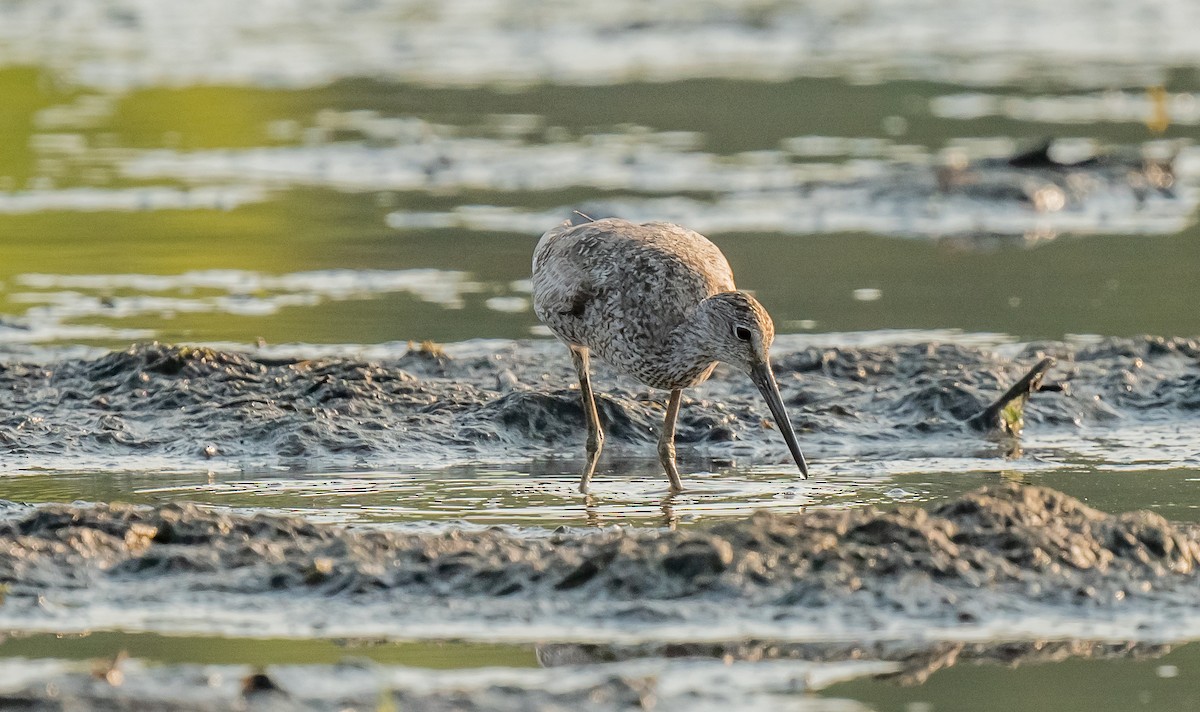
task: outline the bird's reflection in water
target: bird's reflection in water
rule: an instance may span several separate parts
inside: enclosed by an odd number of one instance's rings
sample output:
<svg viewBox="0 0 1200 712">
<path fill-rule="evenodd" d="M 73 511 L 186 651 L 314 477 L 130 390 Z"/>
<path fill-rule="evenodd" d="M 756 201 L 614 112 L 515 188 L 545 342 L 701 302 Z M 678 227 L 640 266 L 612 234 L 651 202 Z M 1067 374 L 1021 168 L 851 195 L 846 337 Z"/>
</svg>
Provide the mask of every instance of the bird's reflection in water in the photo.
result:
<svg viewBox="0 0 1200 712">
<path fill-rule="evenodd" d="M 591 492 L 584 494 L 584 506 L 587 526 L 597 528 L 603 526 L 602 517 L 597 507 L 597 498 Z"/>
<path fill-rule="evenodd" d="M 662 513 L 662 526 L 673 531 L 677 528 L 679 521 L 679 515 L 675 512 L 674 504 L 680 493 L 670 492 L 660 502 L 660 509 Z M 604 526 L 604 517 L 599 507 L 599 501 L 594 494 L 589 493 L 584 495 L 584 504 L 585 520 L 588 527 L 598 528 Z M 613 516 L 610 511 L 609 516 Z"/>
<path fill-rule="evenodd" d="M 679 520 L 679 515 L 676 513 L 673 505 L 679 493 L 675 492 L 670 492 L 661 502 L 660 509 L 663 514 L 663 526 L 672 531 L 676 530 Z"/>
</svg>

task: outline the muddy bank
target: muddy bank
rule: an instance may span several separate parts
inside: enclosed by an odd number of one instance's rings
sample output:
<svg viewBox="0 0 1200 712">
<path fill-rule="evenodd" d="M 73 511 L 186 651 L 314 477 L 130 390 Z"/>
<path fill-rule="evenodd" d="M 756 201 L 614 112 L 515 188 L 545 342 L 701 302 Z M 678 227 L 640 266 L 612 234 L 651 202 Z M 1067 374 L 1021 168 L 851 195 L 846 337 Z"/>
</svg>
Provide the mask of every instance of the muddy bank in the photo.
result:
<svg viewBox="0 0 1200 712">
<path fill-rule="evenodd" d="M 984 489 L 931 509 L 823 511 L 794 515 L 761 514 L 694 530 L 623 530 L 529 538 L 494 529 L 423 534 L 341 528 L 300 519 L 242 515 L 176 505 L 154 508 L 51 505 L 29 508 L 0 523 L 0 583 L 8 588 L 0 625 L 41 626 L 105 620 L 110 627 L 126 614 L 135 626 L 172 626 L 197 616 L 210 627 L 238 611 L 248 612 L 242 625 L 269 627 L 284 615 L 288 630 L 342 631 L 358 622 L 376 634 L 444 623 L 443 633 L 486 619 L 488 626 L 527 625 L 526 638 L 555 627 L 600 625 L 631 633 L 705 621 L 704 635 L 717 635 L 724 624 L 768 621 L 775 631 L 793 621 L 827 633 L 851 629 L 870 638 L 915 625 L 929 637 L 933 626 L 987 626 L 1010 617 L 1121 615 L 1122 620 L 1137 621 L 1137 614 L 1196 605 L 1200 592 L 1195 569 L 1200 557 L 1200 535 L 1195 527 L 1175 526 L 1149 511 L 1107 515 L 1053 490 L 1011 485 Z"/>
<path fill-rule="evenodd" d="M 383 465 L 471 458 L 514 459 L 582 449 L 583 421 L 569 360 L 556 342 L 487 342 L 448 353 L 437 347 L 416 347 L 377 363 L 338 358 L 304 360 L 147 343 L 97 358 L 68 358 L 55 363 L 0 363 L 0 451 L 11 466 L 111 467 L 113 461 L 202 468 L 271 465 Z M 875 448 L 894 454 L 920 456 L 1003 454 L 1013 449 L 986 437 L 1020 428 L 1070 428 L 1193 419 L 1200 408 L 1200 345 L 1188 338 L 1108 339 L 1092 345 L 1030 344 L 1011 356 L 972 346 L 936 343 L 855 348 L 805 348 L 802 337 L 783 337 L 774 350 L 775 371 L 795 426 L 814 457 Z M 722 367 L 711 382 L 685 396 L 677 441 L 704 454 L 734 456 L 765 462 L 784 462 L 785 453 L 776 433 L 765 426 L 770 416 L 749 380 Z M 599 366 L 597 376 L 601 415 L 607 425 L 609 452 L 652 455 L 664 408 L 660 396 Z M 1047 384 L 1069 380 L 1068 393 L 1036 393 L 1028 408 L 1006 421 L 979 422 L 978 416 L 1044 357 L 1058 360 L 1044 376 Z"/>
<path fill-rule="evenodd" d="M 743 666 L 731 668 L 717 662 L 640 662 L 556 671 L 490 670 L 475 672 L 449 672 L 386 667 L 360 663 L 326 666 L 273 666 L 264 673 L 245 666 L 197 665 L 148 666 L 131 660 L 110 668 L 99 662 L 90 666 L 65 664 L 54 661 L 0 661 L 0 707 L 41 712 L 65 710 L 150 710 L 176 712 L 243 710 L 253 711 L 354 710 L 506 711 L 582 709 L 603 711 L 664 709 L 717 710 L 736 704 L 738 709 L 773 710 L 786 703 L 794 710 L 798 693 L 813 691 L 839 681 L 889 671 L 888 663 L 790 664 L 762 670 Z"/>
<path fill-rule="evenodd" d="M 0 661 L 0 707 L 28 710 L 379 710 L 491 710 L 568 709 L 611 710 L 677 709 L 681 710 L 752 709 L 842 709 L 835 701 L 802 696 L 851 679 L 876 678 L 902 685 L 923 684 L 933 672 L 960 663 L 985 663 L 1012 666 L 1076 660 L 1137 661 L 1158 658 L 1170 652 L 1170 647 L 1122 643 L 1032 641 L 1000 644 L 956 643 L 901 646 L 801 645 L 750 643 L 721 646 L 643 646 L 637 656 L 607 647 L 582 645 L 540 646 L 538 658 L 554 670 L 490 669 L 448 672 L 392 667 L 355 659 L 332 665 L 274 665 L 264 670 L 239 665 L 153 664 L 136 659 Z"/>
</svg>

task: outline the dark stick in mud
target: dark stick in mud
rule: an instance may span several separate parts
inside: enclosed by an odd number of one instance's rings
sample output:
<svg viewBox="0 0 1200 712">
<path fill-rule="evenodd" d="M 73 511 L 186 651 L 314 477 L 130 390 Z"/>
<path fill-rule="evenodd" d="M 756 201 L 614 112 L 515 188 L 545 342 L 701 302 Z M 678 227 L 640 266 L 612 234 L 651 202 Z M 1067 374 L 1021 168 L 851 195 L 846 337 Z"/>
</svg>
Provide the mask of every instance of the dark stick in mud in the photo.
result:
<svg viewBox="0 0 1200 712">
<path fill-rule="evenodd" d="M 1055 359 L 1047 357 L 1042 359 L 1000 397 L 986 408 L 966 421 L 968 425 L 978 430 L 1013 435 L 1019 435 L 1023 425 L 1023 412 L 1025 404 L 1033 393 L 1043 391 L 1065 391 L 1066 385 L 1061 383 L 1049 384 L 1042 384 L 1046 374 L 1056 363 Z"/>
<path fill-rule="evenodd" d="M 675 460 L 675 427 L 682 390 L 708 380 L 718 362 L 727 363 L 748 374 L 764 398 L 803 478 L 807 478 L 807 467 L 770 366 L 769 350 L 774 338 L 774 322 L 761 304 L 746 292 L 736 290 L 730 266 L 718 247 L 696 232 L 668 223 L 635 223 L 618 219 L 594 220 L 577 213 L 582 222 L 568 221 L 544 234 L 535 249 L 532 279 L 535 312 L 541 321 L 570 348 L 580 384 L 582 404 L 587 426 L 587 459 L 579 489 L 586 494 L 605 439 L 595 403 L 589 372 L 589 356 L 592 352 L 618 370 L 650 386 L 671 392 L 657 449 L 660 460 L 674 492 L 683 490 Z"/>
</svg>

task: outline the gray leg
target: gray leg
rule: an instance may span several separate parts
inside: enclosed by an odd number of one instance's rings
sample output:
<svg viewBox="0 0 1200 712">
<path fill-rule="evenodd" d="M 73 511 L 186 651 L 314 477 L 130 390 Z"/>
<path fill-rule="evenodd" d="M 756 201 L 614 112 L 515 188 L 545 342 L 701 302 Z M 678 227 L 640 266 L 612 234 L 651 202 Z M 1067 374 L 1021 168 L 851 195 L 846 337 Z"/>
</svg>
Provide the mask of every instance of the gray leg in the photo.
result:
<svg viewBox="0 0 1200 712">
<path fill-rule="evenodd" d="M 658 445 L 658 452 L 661 463 L 670 481 L 670 487 L 673 492 L 678 492 L 684 490 L 675 462 L 675 425 L 681 402 L 682 390 L 676 389 L 671 391 L 665 414 L 664 422 Z"/>
<path fill-rule="evenodd" d="M 604 433 L 599 418 L 590 381 L 588 349 L 580 347 L 571 347 L 572 359 L 579 378 L 582 405 L 588 430 L 586 447 L 587 455 L 587 463 L 580 482 L 579 490 L 584 493 L 588 492 L 590 481 L 595 470 L 604 441 Z"/>
</svg>

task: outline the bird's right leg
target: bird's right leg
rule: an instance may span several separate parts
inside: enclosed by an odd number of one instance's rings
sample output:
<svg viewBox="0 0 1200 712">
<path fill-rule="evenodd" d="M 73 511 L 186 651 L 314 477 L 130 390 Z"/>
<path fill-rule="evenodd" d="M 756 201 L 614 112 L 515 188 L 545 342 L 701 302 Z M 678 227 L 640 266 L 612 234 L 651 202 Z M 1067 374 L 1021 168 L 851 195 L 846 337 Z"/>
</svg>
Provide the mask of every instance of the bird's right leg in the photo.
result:
<svg viewBox="0 0 1200 712">
<path fill-rule="evenodd" d="M 597 464 L 604 440 L 604 433 L 599 419 L 589 375 L 589 354 L 587 348 L 571 346 L 572 359 L 579 378 L 582 406 L 588 430 L 586 443 L 587 461 L 578 489 L 584 493 L 588 492 L 590 482 Z"/>
<path fill-rule="evenodd" d="M 682 390 L 674 389 L 670 393 L 658 446 L 659 459 L 670 481 L 670 488 L 673 493 L 682 491 L 683 487 L 675 461 L 676 453 L 675 442 L 675 426 L 681 402 Z"/>
</svg>

